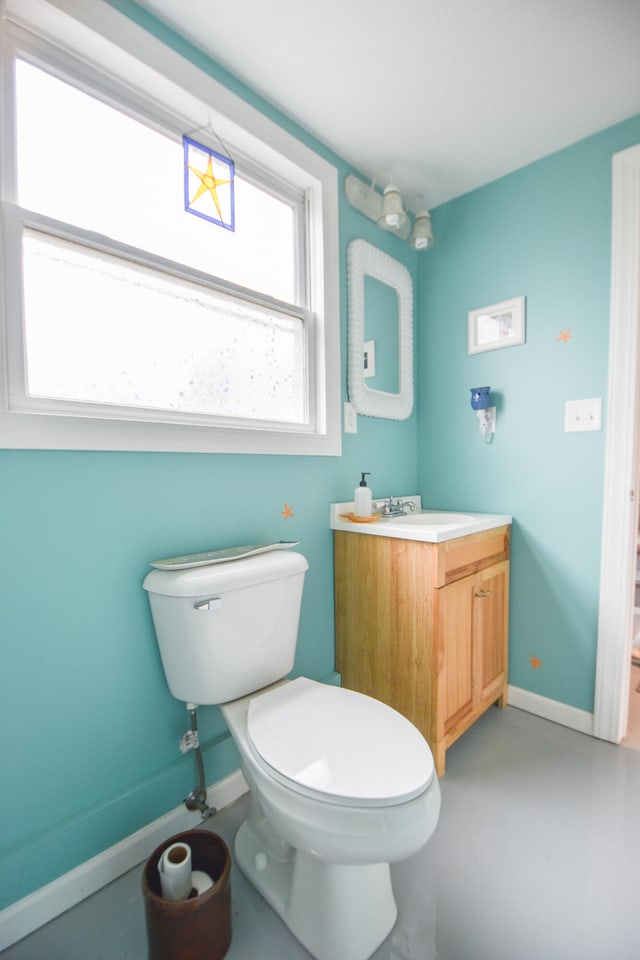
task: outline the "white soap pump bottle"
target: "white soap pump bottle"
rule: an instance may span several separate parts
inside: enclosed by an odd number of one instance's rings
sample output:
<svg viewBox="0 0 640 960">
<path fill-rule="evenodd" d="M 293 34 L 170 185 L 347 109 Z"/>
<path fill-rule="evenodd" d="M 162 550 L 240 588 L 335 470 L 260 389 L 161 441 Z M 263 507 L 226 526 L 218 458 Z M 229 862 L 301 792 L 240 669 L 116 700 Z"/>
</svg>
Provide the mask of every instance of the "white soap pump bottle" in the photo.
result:
<svg viewBox="0 0 640 960">
<path fill-rule="evenodd" d="M 360 484 L 355 488 L 354 495 L 354 516 L 359 517 L 370 517 L 372 512 L 372 496 L 371 491 L 366 482 L 365 477 L 371 473 L 362 472 Z"/>
</svg>

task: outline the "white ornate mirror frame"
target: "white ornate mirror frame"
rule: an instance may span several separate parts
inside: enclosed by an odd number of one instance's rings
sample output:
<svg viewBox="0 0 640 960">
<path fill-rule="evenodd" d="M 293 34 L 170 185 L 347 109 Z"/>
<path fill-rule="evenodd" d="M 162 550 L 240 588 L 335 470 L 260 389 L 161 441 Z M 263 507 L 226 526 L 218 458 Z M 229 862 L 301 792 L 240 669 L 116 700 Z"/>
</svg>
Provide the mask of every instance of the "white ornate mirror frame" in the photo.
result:
<svg viewBox="0 0 640 960">
<path fill-rule="evenodd" d="M 357 239 L 350 242 L 347 253 L 348 267 L 348 382 L 349 400 L 357 413 L 368 416 L 399 420 L 408 418 L 411 414 L 414 402 L 413 379 L 413 286 L 410 273 L 404 265 L 362 239 Z M 365 310 L 364 280 L 367 275 L 393 288 L 396 292 L 398 300 L 399 372 L 399 393 L 394 393 L 373 389 L 366 384 L 364 374 Z"/>
</svg>

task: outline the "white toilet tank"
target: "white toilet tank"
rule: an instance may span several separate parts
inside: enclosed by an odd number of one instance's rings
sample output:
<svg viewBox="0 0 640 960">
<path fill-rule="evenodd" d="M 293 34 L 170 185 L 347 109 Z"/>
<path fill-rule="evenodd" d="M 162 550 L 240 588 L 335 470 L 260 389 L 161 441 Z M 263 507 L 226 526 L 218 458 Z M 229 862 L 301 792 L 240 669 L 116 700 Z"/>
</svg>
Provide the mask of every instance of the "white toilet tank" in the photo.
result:
<svg viewBox="0 0 640 960">
<path fill-rule="evenodd" d="M 143 586 L 148 592 L 155 629 L 168 686 L 176 699 L 195 704 L 219 704 L 244 696 L 286 676 L 293 667 L 305 571 L 309 568 L 306 559 L 298 553 L 280 550 L 232 561 L 180 570 L 154 570 L 146 576 Z"/>
</svg>

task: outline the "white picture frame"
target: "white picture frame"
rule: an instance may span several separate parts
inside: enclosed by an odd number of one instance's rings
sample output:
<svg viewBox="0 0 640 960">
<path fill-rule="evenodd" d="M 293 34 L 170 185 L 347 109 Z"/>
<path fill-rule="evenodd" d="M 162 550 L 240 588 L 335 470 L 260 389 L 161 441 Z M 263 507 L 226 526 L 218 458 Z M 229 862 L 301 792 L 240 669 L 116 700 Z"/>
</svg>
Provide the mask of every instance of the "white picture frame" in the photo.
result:
<svg viewBox="0 0 640 960">
<path fill-rule="evenodd" d="M 525 340 L 525 297 L 521 296 L 468 312 L 468 353 L 473 354 L 523 344 Z"/>
</svg>

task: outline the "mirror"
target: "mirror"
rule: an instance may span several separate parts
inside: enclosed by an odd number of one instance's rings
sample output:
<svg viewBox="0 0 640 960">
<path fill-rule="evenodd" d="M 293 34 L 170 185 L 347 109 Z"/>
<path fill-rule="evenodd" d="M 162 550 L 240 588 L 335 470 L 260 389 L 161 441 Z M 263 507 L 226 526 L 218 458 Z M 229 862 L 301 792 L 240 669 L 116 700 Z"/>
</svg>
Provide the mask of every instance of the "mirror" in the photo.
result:
<svg viewBox="0 0 640 960">
<path fill-rule="evenodd" d="M 369 390 L 385 391 L 396 395 L 400 389 L 398 317 L 398 298 L 395 288 L 368 275 L 364 277 L 364 375 Z"/>
<path fill-rule="evenodd" d="M 404 265 L 362 239 L 356 239 L 350 243 L 347 251 L 348 267 L 348 382 L 349 400 L 357 413 L 368 416 L 399 420 L 409 418 L 413 408 L 413 287 L 410 273 Z M 397 386 L 397 392 L 375 388 L 367 383 L 365 364 L 365 317 L 368 313 L 367 298 L 378 300 L 376 286 L 383 284 L 394 290 L 397 307 L 385 320 L 384 336 L 380 344 L 384 349 L 384 338 L 393 337 L 392 345 L 383 350 L 386 355 L 397 356 L 397 375 L 384 380 Z M 384 359 L 379 347 L 376 361 L 378 368 Z M 381 302 L 388 302 L 387 290 Z M 370 278 L 378 283 L 364 283 Z"/>
</svg>

